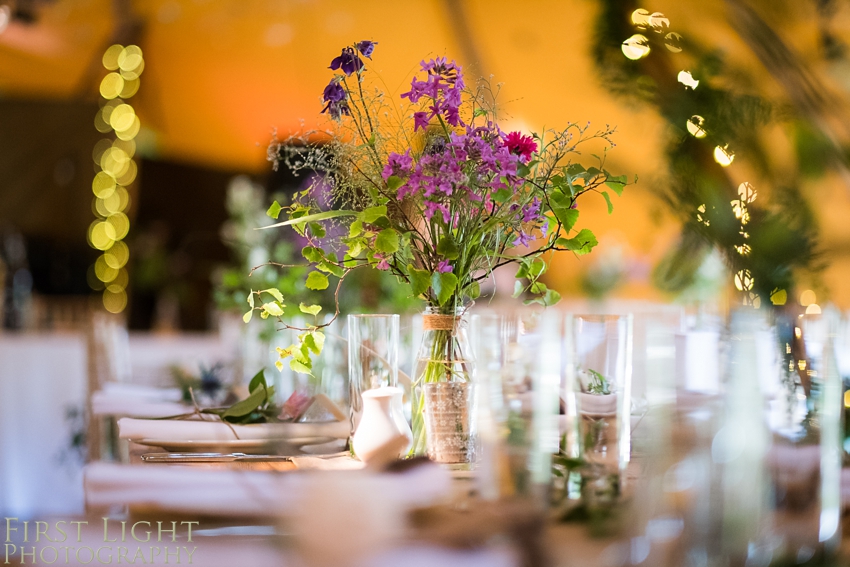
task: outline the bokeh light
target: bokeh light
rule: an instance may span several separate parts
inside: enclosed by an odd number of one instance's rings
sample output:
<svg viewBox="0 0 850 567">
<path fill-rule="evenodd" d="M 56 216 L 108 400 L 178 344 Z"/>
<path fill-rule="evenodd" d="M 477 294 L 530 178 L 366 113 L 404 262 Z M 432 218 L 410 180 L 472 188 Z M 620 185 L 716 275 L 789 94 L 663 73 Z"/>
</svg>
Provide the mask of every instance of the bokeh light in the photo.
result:
<svg viewBox="0 0 850 567">
<path fill-rule="evenodd" d="M 812 304 L 816 303 L 817 299 L 814 291 L 809 289 L 802 292 L 799 301 L 802 306 L 806 307 Z"/>
<path fill-rule="evenodd" d="M 734 158 L 734 153 L 727 148 L 729 147 L 725 145 L 723 146 L 716 146 L 714 153 L 714 158 L 717 163 L 724 167 L 728 166 L 733 162 Z"/>
<path fill-rule="evenodd" d="M 684 71 L 680 71 L 677 77 L 678 82 L 682 84 L 687 88 L 696 89 L 699 83 L 699 81 L 695 79 L 689 71 L 682 70 Z"/>
<path fill-rule="evenodd" d="M 650 47 L 648 43 L 648 38 L 641 34 L 635 34 L 623 42 L 621 49 L 626 57 L 631 60 L 637 60 L 642 58 L 649 54 L 650 50 Z"/>
</svg>

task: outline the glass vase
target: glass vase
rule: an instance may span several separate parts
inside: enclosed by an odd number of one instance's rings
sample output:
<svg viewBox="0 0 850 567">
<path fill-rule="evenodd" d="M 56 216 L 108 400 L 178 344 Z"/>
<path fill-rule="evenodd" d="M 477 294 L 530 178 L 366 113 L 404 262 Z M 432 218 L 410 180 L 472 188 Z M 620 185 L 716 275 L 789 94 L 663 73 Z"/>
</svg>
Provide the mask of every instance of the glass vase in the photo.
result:
<svg viewBox="0 0 850 567">
<path fill-rule="evenodd" d="M 460 423 L 460 434 L 452 443 L 462 442 L 462 436 L 470 446 L 457 446 L 455 451 L 442 453 L 453 457 L 441 457 L 433 451 L 434 439 L 429 443 L 426 421 L 427 414 L 434 418 L 434 411 L 428 412 L 426 406 L 426 398 L 442 408 L 445 395 L 438 395 L 436 387 L 426 385 L 444 383 L 469 383 L 472 377 L 473 359 L 462 309 L 447 311 L 429 305 L 422 316 L 423 334 L 417 357 L 412 401 L 411 422 L 414 438 L 412 455 L 426 455 L 439 462 L 467 462 L 472 457 L 471 410 L 462 406 L 469 405 L 472 394 L 467 386 L 445 387 L 456 391 L 450 394 L 455 404 L 453 418 L 471 422 L 465 426 Z M 432 423 L 431 431 L 446 430 L 436 423 Z M 426 397 L 426 386 L 433 394 Z"/>
</svg>

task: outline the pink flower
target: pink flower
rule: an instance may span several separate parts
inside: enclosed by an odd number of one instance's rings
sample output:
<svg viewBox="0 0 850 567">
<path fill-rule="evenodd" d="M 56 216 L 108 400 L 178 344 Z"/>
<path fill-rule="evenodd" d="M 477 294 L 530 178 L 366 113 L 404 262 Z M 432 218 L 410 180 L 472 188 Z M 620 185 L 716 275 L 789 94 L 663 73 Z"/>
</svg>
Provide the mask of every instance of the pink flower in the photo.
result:
<svg viewBox="0 0 850 567">
<path fill-rule="evenodd" d="M 379 260 L 378 264 L 374 267 L 379 270 L 389 270 L 390 266 L 387 261 L 387 258 L 380 254 L 374 254 L 374 258 Z"/>
<path fill-rule="evenodd" d="M 395 175 L 399 177 L 404 177 L 410 174 L 413 166 L 413 161 L 410 155 L 410 148 L 404 154 L 400 154 L 393 152 L 389 155 L 388 162 L 385 166 L 382 172 L 382 176 L 385 181 L 391 176 Z"/>
<path fill-rule="evenodd" d="M 531 136 L 524 136 L 519 132 L 510 132 L 505 139 L 505 145 L 512 154 L 519 155 L 523 162 L 528 162 L 534 152 L 536 152 L 538 148 L 536 143 Z"/>
<path fill-rule="evenodd" d="M 447 260 L 441 260 L 436 268 L 437 272 L 442 273 L 452 272 L 453 268 L 448 262 Z"/>
</svg>

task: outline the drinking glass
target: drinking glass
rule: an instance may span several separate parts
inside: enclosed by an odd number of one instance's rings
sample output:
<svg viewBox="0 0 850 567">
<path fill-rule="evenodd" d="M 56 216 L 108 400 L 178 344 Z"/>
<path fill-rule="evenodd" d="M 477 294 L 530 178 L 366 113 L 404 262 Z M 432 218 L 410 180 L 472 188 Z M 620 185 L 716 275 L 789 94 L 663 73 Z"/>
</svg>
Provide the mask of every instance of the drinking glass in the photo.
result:
<svg viewBox="0 0 850 567">
<path fill-rule="evenodd" d="M 363 411 L 362 393 L 368 390 L 384 387 L 397 387 L 398 381 L 399 315 L 369 314 L 348 315 L 348 353 L 351 431 L 352 435 Z M 402 419 L 403 409 L 397 406 L 396 413 Z"/>
<path fill-rule="evenodd" d="M 583 464 L 581 471 L 581 496 L 585 505 L 591 508 L 616 502 L 622 490 L 631 450 L 631 397 L 633 346 L 633 315 L 572 315 L 567 346 L 566 388 L 571 389 L 577 411 L 579 454 Z"/>
<path fill-rule="evenodd" d="M 490 313 L 475 316 L 472 321 L 473 349 L 477 362 L 474 382 L 478 391 L 477 415 L 479 446 L 476 474 L 480 494 L 487 499 L 521 497 L 540 507 L 548 505 L 553 453 L 558 452 L 558 395 L 561 378 L 561 315 L 553 309 L 542 314 L 529 311 L 499 315 Z"/>
</svg>

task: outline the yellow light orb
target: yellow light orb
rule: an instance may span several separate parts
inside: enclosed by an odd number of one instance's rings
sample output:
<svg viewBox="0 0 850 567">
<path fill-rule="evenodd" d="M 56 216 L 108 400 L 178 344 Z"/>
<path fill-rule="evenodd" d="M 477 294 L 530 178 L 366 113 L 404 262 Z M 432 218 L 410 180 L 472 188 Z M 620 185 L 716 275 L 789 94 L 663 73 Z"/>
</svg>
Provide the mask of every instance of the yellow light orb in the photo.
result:
<svg viewBox="0 0 850 567">
<path fill-rule="evenodd" d="M 123 213 L 118 213 L 110 215 L 105 221 L 112 226 L 115 232 L 115 240 L 122 240 L 128 234 L 130 225 L 128 217 Z"/>
<path fill-rule="evenodd" d="M 645 9 L 640 8 L 633 11 L 631 15 L 632 22 L 636 27 L 645 28 L 649 25 L 649 19 L 650 15 L 649 11 Z"/>
<path fill-rule="evenodd" d="M 799 302 L 802 306 L 806 307 L 817 302 L 816 293 L 812 290 L 806 290 L 801 293 Z"/>
<path fill-rule="evenodd" d="M 121 131 L 116 130 L 116 137 L 122 140 L 130 140 L 134 138 L 138 133 L 140 129 L 140 122 L 137 116 L 135 116 L 131 125 L 128 129 Z"/>
<path fill-rule="evenodd" d="M 137 45 L 130 45 L 122 50 L 117 59 L 118 67 L 123 71 L 131 71 L 137 68 L 143 61 L 142 51 Z"/>
<path fill-rule="evenodd" d="M 125 152 L 131 159 L 134 155 L 136 150 L 136 143 L 132 140 L 127 140 L 127 141 L 118 139 L 113 142 L 113 147 L 117 148 Z"/>
<path fill-rule="evenodd" d="M 812 303 L 806 309 L 805 314 L 808 315 L 818 315 L 822 314 L 822 310 L 818 304 Z"/>
<path fill-rule="evenodd" d="M 138 91 L 140 87 L 140 79 L 138 77 L 134 78 L 125 79 L 124 86 L 121 91 L 119 95 L 122 98 L 126 99 L 131 97 L 135 95 Z"/>
<path fill-rule="evenodd" d="M 102 59 L 103 66 L 108 70 L 117 70 L 119 67 L 118 58 L 124 49 L 122 45 L 116 44 L 109 47 L 105 52 Z"/>
<path fill-rule="evenodd" d="M 116 278 L 112 281 L 111 285 L 115 285 L 123 289 L 127 288 L 129 281 L 128 273 L 125 268 L 121 268 Z"/>
<path fill-rule="evenodd" d="M 111 267 L 119 269 L 126 265 L 129 259 L 129 248 L 124 242 L 118 241 L 104 254 L 105 262 Z"/>
<path fill-rule="evenodd" d="M 118 97 L 124 87 L 124 78 L 119 73 L 113 72 L 106 75 L 101 82 L 99 91 L 102 97 L 108 100 Z"/>
<path fill-rule="evenodd" d="M 131 184 L 135 180 L 137 173 L 137 167 L 134 161 L 130 160 L 127 165 L 128 165 L 127 170 L 121 175 L 117 178 L 117 182 L 122 185 L 127 186 Z"/>
<path fill-rule="evenodd" d="M 109 122 L 110 124 L 116 132 L 125 131 L 132 126 L 135 116 L 135 112 L 132 106 L 125 103 L 119 105 L 114 108 L 109 118 Z"/>
<path fill-rule="evenodd" d="M 694 115 L 686 122 L 686 126 L 689 133 L 695 137 L 699 139 L 704 138 L 707 133 L 703 127 L 704 123 L 704 118 L 698 115 Z"/>
<path fill-rule="evenodd" d="M 89 238 L 92 247 L 99 250 L 105 250 L 111 247 L 117 238 L 114 227 L 110 224 L 104 221 L 97 220 L 90 225 Z"/>
<path fill-rule="evenodd" d="M 734 279 L 735 287 L 740 291 L 748 291 L 753 289 L 754 284 L 754 280 L 749 270 L 742 270 L 737 272 Z"/>
<path fill-rule="evenodd" d="M 104 254 L 98 257 L 95 263 L 95 274 L 99 280 L 108 283 L 115 279 L 118 274 L 118 269 L 110 266 L 107 264 Z"/>
<path fill-rule="evenodd" d="M 728 149 L 728 144 L 723 146 L 716 146 L 714 153 L 714 157 L 715 161 L 723 167 L 729 166 L 733 161 L 735 156 L 733 152 Z"/>
<path fill-rule="evenodd" d="M 744 182 L 739 185 L 738 190 L 737 190 L 741 200 L 747 203 L 751 203 L 755 201 L 757 197 L 757 192 L 752 184 L 748 182 Z"/>
<path fill-rule="evenodd" d="M 127 297 L 126 293 L 123 289 L 119 291 L 111 291 L 108 289 L 104 291 L 103 298 L 103 304 L 106 310 L 112 313 L 119 313 L 123 311 L 127 304 Z"/>
<path fill-rule="evenodd" d="M 677 76 L 677 80 L 686 87 L 693 89 L 697 88 L 699 81 L 695 79 L 689 71 L 681 70 Z"/>
<path fill-rule="evenodd" d="M 621 46 L 622 51 L 627 58 L 631 60 L 637 60 L 642 58 L 649 54 L 650 50 L 650 46 L 648 44 L 648 38 L 641 34 L 635 34 L 623 42 Z"/>
<path fill-rule="evenodd" d="M 114 178 L 104 172 L 98 172 L 95 176 L 92 185 L 92 190 L 95 196 L 99 198 L 105 199 L 115 191 L 116 185 Z"/>
</svg>

